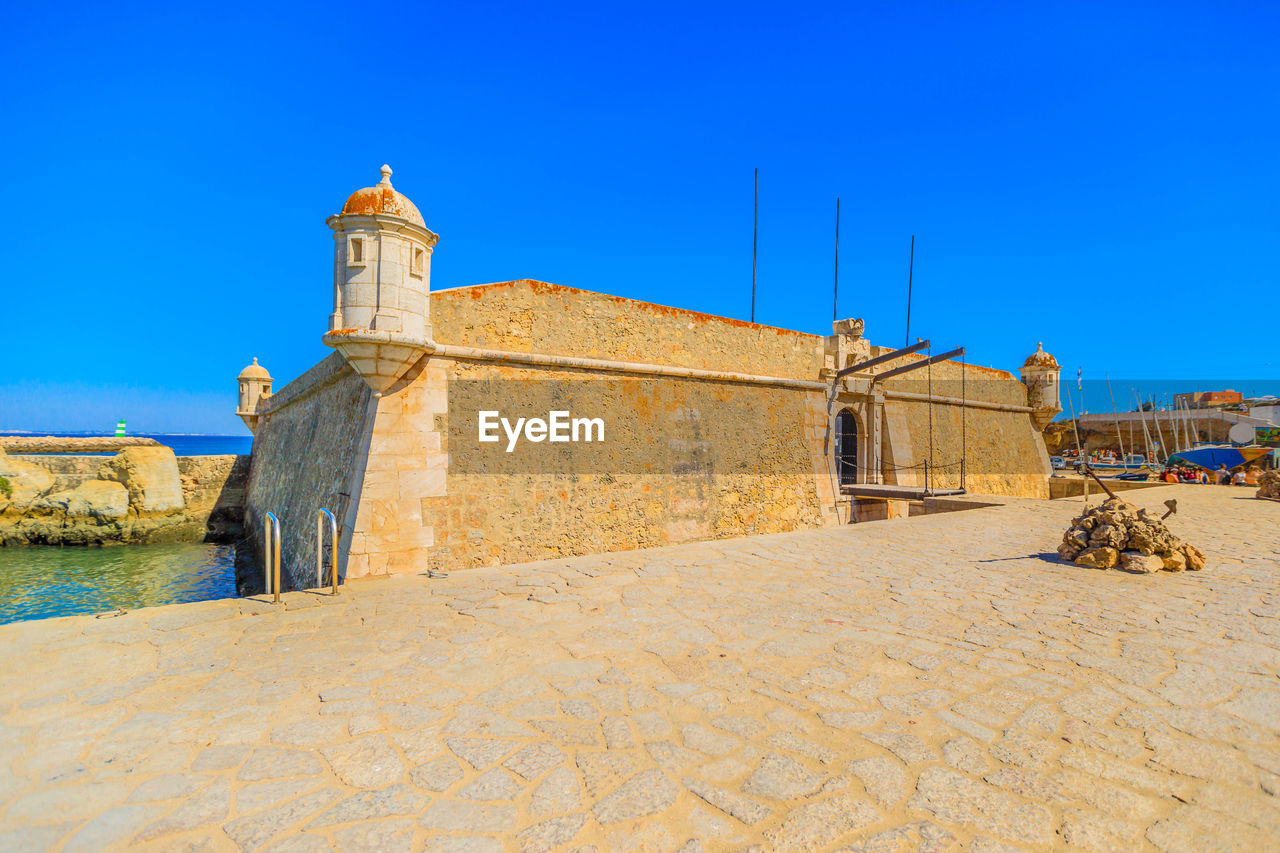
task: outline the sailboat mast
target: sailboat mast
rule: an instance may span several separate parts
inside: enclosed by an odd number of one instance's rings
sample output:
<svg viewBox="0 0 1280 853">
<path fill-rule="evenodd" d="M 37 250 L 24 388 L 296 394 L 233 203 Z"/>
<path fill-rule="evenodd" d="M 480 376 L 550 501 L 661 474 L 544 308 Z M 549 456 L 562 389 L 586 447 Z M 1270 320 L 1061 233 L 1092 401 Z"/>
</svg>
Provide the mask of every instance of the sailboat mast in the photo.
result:
<svg viewBox="0 0 1280 853">
<path fill-rule="evenodd" d="M 1107 382 L 1110 400 L 1113 411 L 1113 416 L 1117 431 L 1117 440 L 1120 447 L 1120 460 L 1124 464 L 1126 455 L 1120 424 L 1118 418 L 1118 413 L 1112 388 L 1109 378 L 1109 374 L 1104 373 Z"/>
<path fill-rule="evenodd" d="M 1154 395 L 1151 396 L 1152 415 L 1152 419 L 1155 425 L 1157 432 L 1159 445 L 1165 461 L 1167 462 L 1169 452 L 1163 435 L 1163 431 L 1160 426 Z"/>
<path fill-rule="evenodd" d="M 1129 395 L 1129 404 L 1133 411 L 1139 415 L 1143 431 L 1144 441 L 1145 458 L 1150 460 L 1150 440 L 1143 417 L 1140 403 L 1134 408 L 1134 403 L 1136 396 L 1133 388 L 1130 388 Z"/>
<path fill-rule="evenodd" d="M 1078 419 L 1075 412 L 1071 394 L 1070 395 L 1069 386 L 1065 388 L 1068 398 L 1069 406 L 1071 410 L 1073 427 L 1076 441 L 1077 458 L 1077 464 L 1083 464 L 1084 462 L 1080 442 L 1078 427 Z"/>
<path fill-rule="evenodd" d="M 1130 441 L 1129 443 L 1131 448 L 1136 448 L 1136 442 L 1134 441 L 1133 420 L 1132 418 L 1128 417 L 1133 412 L 1126 412 L 1128 424 Z M 1130 408 L 1132 408 L 1131 401 L 1130 402 Z"/>
</svg>

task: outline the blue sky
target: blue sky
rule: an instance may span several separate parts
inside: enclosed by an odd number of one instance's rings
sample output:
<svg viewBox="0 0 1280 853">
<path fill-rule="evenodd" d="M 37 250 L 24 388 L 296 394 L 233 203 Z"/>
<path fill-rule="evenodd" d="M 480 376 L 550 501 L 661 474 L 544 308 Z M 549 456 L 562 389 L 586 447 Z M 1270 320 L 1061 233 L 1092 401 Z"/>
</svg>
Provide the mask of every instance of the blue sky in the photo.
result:
<svg viewBox="0 0 1280 853">
<path fill-rule="evenodd" d="M 908 243 L 917 234 L 912 332 L 945 347 L 967 344 L 971 361 L 1014 370 L 1041 339 L 1073 375 L 1232 381 L 1277 394 L 1280 360 L 1275 343 L 1280 191 L 1280 7 L 1270 3 L 1008 4 L 919 3 L 877 4 L 214 4 L 13 6 L 6 12 L 8 85 L 0 94 L 0 179 L 9 210 L 5 348 L 0 367 L 0 429 L 107 429 L 122 415 L 136 431 L 237 432 L 234 376 L 255 355 L 282 381 L 296 376 L 328 352 L 320 342 L 331 301 L 331 235 L 324 223 L 352 190 L 375 183 L 383 161 L 441 238 L 433 259 L 434 288 L 527 277 L 745 319 L 750 314 L 752 169 L 761 168 L 758 321 L 819 333 L 830 332 L 834 198 L 842 197 L 840 316 L 864 316 L 873 343 L 903 342 Z"/>
</svg>

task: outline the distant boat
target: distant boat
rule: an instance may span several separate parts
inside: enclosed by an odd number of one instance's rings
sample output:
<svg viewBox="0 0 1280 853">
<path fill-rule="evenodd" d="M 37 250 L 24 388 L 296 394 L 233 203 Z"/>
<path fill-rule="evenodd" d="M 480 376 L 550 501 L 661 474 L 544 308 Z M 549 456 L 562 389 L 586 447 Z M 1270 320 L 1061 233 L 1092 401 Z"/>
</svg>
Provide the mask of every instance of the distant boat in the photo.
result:
<svg viewBox="0 0 1280 853">
<path fill-rule="evenodd" d="M 125 437 L 127 434 L 126 419 L 120 419 L 116 425 L 115 434 L 116 437 Z"/>
<path fill-rule="evenodd" d="M 1114 457 L 1084 460 L 1077 462 L 1077 468 L 1083 467 L 1083 463 L 1087 462 L 1089 468 L 1099 475 L 1120 475 L 1143 470 L 1148 468 L 1149 464 L 1144 454 L 1132 453 L 1125 456 L 1123 460 Z"/>
<path fill-rule="evenodd" d="M 1170 459 L 1177 459 L 1211 471 L 1217 470 L 1221 466 L 1231 469 L 1253 462 L 1272 452 L 1274 448 L 1255 446 L 1203 445 L 1193 449 L 1179 451 L 1170 455 Z"/>
</svg>

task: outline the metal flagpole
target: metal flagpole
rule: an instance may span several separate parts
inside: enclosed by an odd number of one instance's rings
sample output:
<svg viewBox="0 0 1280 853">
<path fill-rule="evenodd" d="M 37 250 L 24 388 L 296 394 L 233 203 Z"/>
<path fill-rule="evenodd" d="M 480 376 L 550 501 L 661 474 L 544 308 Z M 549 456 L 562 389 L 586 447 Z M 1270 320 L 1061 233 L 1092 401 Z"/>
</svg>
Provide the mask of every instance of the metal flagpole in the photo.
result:
<svg viewBox="0 0 1280 853">
<path fill-rule="evenodd" d="M 1088 469 L 1088 461 L 1084 458 L 1080 443 L 1078 428 L 1078 420 L 1074 406 L 1073 400 L 1069 390 L 1069 384 L 1065 389 L 1067 394 L 1070 410 L 1072 415 L 1073 429 L 1075 435 L 1077 452 L 1076 463 L 1082 473 L 1086 473 Z M 1085 504 L 1088 504 L 1088 481 L 1086 478 L 1083 488 L 1083 496 Z"/>
<path fill-rule="evenodd" d="M 1085 462 L 1082 456 L 1078 428 L 1078 418 L 1076 414 L 1068 386 L 1066 389 L 1072 413 L 1073 426 L 1073 430 L 1075 434 L 1077 450 L 1077 461 L 1081 463 Z M 1081 393 L 1082 407 L 1082 413 L 1084 408 L 1084 403 L 1082 383 L 1082 368 L 1078 366 L 1077 373 L 1077 389 Z"/>
<path fill-rule="evenodd" d="M 839 243 L 840 201 L 838 196 L 836 200 L 835 229 L 835 253 L 834 272 L 833 295 L 833 322 L 839 319 L 838 310 L 838 277 Z"/>
<path fill-rule="evenodd" d="M 928 384 L 928 418 L 929 440 L 929 461 L 925 469 L 926 481 L 925 486 L 927 492 L 930 487 L 929 470 L 933 465 L 934 448 L 933 439 L 933 426 L 932 415 L 933 407 L 931 373 L 932 357 L 926 361 L 927 378 Z M 931 346 L 928 353 L 931 357 Z"/>
<path fill-rule="evenodd" d="M 754 323 L 756 294 L 757 268 L 758 228 L 758 167 L 755 170 L 755 188 L 753 218 L 753 253 L 752 276 L 751 315 L 751 322 Z"/>
<path fill-rule="evenodd" d="M 961 393 L 962 405 L 961 409 L 962 419 L 962 449 L 960 469 L 960 489 L 965 490 L 965 483 L 967 448 L 967 421 L 966 417 L 967 411 L 966 372 L 967 363 L 962 353 L 961 360 Z"/>
<path fill-rule="evenodd" d="M 910 346 L 910 321 L 914 256 L 914 235 L 911 236 L 911 244 L 909 266 L 909 274 L 907 308 L 906 325 L 906 342 L 904 346 Z"/>
</svg>

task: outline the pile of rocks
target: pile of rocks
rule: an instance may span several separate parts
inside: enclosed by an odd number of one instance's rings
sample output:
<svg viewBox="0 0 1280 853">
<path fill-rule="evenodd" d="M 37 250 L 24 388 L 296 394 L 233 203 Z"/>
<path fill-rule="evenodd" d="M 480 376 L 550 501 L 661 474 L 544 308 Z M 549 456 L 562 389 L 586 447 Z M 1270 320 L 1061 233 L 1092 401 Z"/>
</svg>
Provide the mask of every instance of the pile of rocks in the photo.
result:
<svg viewBox="0 0 1280 853">
<path fill-rule="evenodd" d="M 1259 489 L 1256 493 L 1256 498 L 1280 501 L 1280 471 L 1265 471 L 1258 480 Z"/>
<path fill-rule="evenodd" d="M 1058 551 L 1059 557 L 1082 566 L 1101 569 L 1117 568 L 1136 573 L 1152 573 L 1161 571 L 1201 570 L 1205 564 L 1204 554 L 1192 545 L 1183 543 L 1169 531 L 1159 516 L 1113 497 L 1073 520 Z"/>
</svg>

